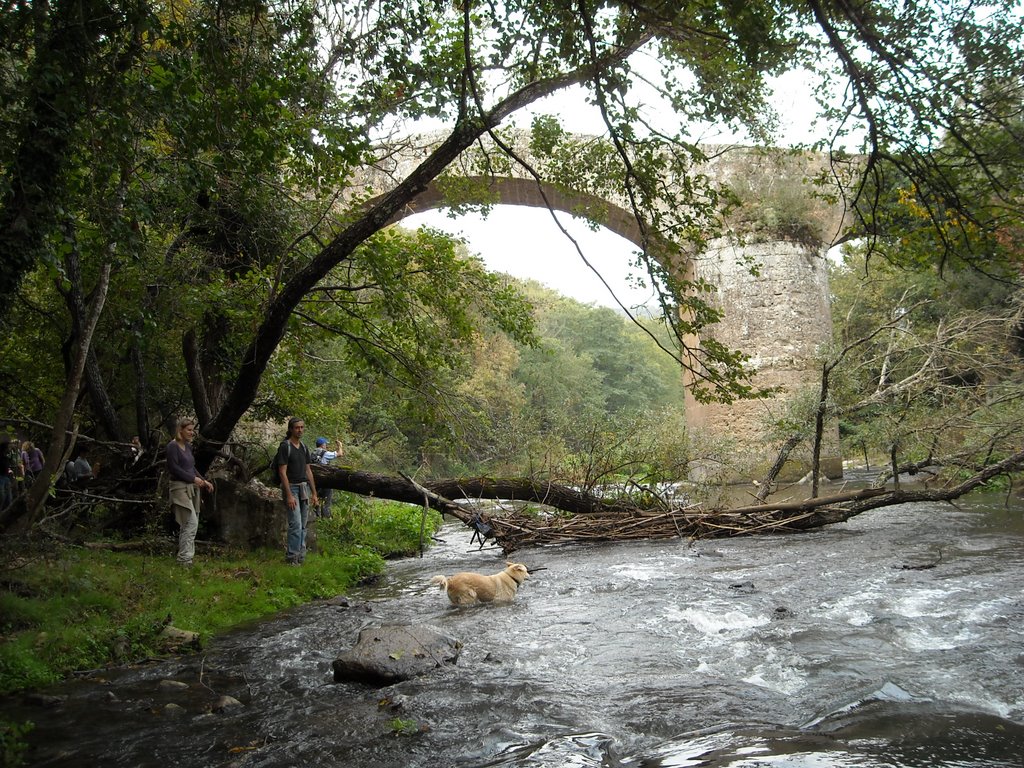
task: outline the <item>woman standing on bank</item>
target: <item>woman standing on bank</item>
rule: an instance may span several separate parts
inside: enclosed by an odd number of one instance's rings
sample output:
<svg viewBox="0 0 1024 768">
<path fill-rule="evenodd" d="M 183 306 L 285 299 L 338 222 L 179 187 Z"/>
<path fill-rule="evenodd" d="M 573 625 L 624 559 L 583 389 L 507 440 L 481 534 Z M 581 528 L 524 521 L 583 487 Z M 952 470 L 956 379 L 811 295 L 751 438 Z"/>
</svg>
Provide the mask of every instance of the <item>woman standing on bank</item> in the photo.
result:
<svg viewBox="0 0 1024 768">
<path fill-rule="evenodd" d="M 214 486 L 197 473 L 191 445 L 195 429 L 194 419 L 182 418 L 177 421 L 175 437 L 166 447 L 166 465 L 169 477 L 169 492 L 171 505 L 180 528 L 177 562 L 186 568 L 192 565 L 194 554 L 194 546 L 201 505 L 201 489 L 213 491 Z"/>
</svg>

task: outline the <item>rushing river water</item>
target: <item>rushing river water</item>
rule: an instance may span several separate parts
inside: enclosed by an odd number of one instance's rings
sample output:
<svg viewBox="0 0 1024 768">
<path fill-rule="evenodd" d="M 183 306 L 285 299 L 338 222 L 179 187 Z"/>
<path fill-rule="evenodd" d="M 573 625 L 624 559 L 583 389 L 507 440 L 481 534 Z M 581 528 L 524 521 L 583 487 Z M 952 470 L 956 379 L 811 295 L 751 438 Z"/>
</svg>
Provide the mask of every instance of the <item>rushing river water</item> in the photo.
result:
<svg viewBox="0 0 1024 768">
<path fill-rule="evenodd" d="M 428 578 L 467 569 L 493 573 L 504 565 L 498 551 L 470 548 L 468 530 L 455 523 L 444 527 L 443 542 L 422 558 L 390 563 L 384 581 L 349 595 L 351 603 L 310 605 L 219 639 L 195 657 L 105 673 L 61 686 L 51 707 L 8 701 L 6 716 L 34 720 L 32 765 L 160 766 L 547 767 L 790 766 L 1024 766 L 1024 503 L 989 496 L 952 506 L 922 504 L 879 510 L 815 533 L 694 542 L 654 542 L 533 549 L 516 552 L 516 559 L 538 569 L 513 604 L 455 610 Z M 331 661 L 366 625 L 428 623 L 465 644 L 458 664 L 426 677 L 382 689 L 332 681 Z M 210 713 L 210 706 L 222 693 L 236 697 L 243 706 Z M 167 691 L 167 678 L 188 685 Z"/>
</svg>

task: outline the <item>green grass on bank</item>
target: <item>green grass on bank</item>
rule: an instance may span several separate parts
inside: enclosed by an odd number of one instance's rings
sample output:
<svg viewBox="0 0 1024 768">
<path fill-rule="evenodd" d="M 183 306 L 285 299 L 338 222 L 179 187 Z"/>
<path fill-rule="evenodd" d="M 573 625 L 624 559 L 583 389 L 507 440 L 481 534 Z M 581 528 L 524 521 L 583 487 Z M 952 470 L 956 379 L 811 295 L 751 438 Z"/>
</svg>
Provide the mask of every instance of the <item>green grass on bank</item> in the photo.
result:
<svg viewBox="0 0 1024 768">
<path fill-rule="evenodd" d="M 160 634 L 165 625 L 198 633 L 201 642 L 230 628 L 306 602 L 342 594 L 361 580 L 384 571 L 384 558 L 414 554 L 419 551 L 423 508 L 335 494 L 334 517 L 316 522 L 318 545 L 300 569 L 286 565 L 280 551 L 239 552 L 235 551 L 199 552 L 191 570 L 177 566 L 171 551 L 154 554 L 131 553 L 73 547 L 38 548 L 9 559 L 0 580 L 0 694 L 45 686 L 76 672 L 158 656 L 171 650 Z M 430 512 L 425 523 L 426 541 L 440 524 L 440 515 Z"/>
</svg>

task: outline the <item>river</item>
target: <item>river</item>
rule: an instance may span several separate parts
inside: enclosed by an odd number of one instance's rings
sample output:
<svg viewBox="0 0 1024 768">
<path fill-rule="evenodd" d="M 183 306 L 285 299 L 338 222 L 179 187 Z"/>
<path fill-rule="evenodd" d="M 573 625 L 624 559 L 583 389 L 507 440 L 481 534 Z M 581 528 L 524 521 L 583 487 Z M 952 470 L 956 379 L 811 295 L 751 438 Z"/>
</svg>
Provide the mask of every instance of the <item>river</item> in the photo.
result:
<svg viewBox="0 0 1024 768">
<path fill-rule="evenodd" d="M 427 581 L 435 574 L 469 570 L 496 572 L 504 564 L 499 552 L 469 547 L 469 530 L 451 523 L 425 557 L 389 563 L 386 578 L 333 603 L 310 605 L 219 638 L 196 656 L 96 674 L 56 687 L 49 707 L 22 703 L 7 707 L 7 716 L 34 720 L 32 765 L 142 767 L 236 766 L 467 767 L 643 767 L 1024 766 L 1024 502 L 993 496 L 972 498 L 956 506 L 917 504 L 877 510 L 821 531 L 785 536 L 537 548 L 515 553 L 535 572 L 513 604 L 456 609 Z M 428 623 L 464 644 L 459 663 L 422 678 L 381 689 L 332 681 L 331 661 L 369 624 Z M 210 713 L 211 703 L 226 693 L 242 705 Z M 164 679 L 188 686 L 167 691 Z"/>
</svg>

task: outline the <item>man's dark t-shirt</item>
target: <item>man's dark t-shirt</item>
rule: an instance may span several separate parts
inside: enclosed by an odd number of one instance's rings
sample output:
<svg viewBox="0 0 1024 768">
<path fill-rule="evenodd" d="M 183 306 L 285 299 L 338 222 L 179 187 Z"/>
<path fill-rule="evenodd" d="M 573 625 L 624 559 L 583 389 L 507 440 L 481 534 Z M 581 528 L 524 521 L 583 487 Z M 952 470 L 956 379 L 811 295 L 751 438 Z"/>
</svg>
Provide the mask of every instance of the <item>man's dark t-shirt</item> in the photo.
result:
<svg viewBox="0 0 1024 768">
<path fill-rule="evenodd" d="M 284 440 L 280 445 L 274 462 L 275 468 L 287 464 L 287 476 L 290 484 L 297 484 L 307 481 L 306 468 L 311 459 L 308 448 L 302 442 L 297 449 L 288 440 Z"/>
</svg>

